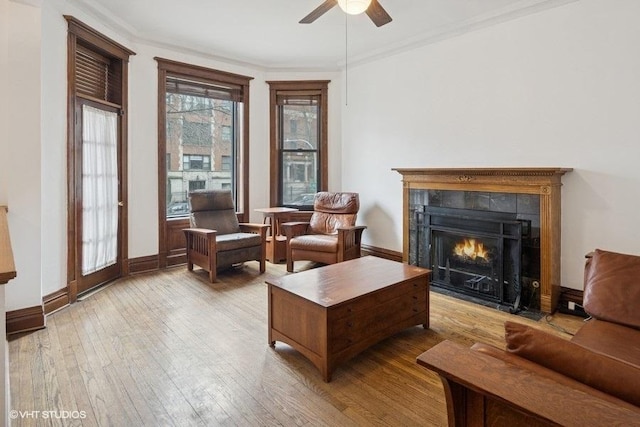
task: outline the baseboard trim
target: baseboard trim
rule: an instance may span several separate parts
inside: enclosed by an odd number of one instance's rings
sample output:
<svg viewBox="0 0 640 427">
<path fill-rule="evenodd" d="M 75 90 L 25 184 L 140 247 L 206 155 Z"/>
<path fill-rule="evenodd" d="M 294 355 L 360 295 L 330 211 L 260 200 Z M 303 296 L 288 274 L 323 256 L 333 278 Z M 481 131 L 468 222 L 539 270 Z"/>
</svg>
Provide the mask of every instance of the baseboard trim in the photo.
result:
<svg viewBox="0 0 640 427">
<path fill-rule="evenodd" d="M 159 270 L 159 255 L 151 255 L 149 256 L 140 257 L 136 258 L 132 258 L 128 260 L 128 269 L 129 274 L 133 274 L 146 272 Z"/>
<path fill-rule="evenodd" d="M 38 305 L 40 306 L 29 307 L 17 310 L 10 311 L 6 313 L 6 334 L 12 334 L 30 331 L 43 328 L 46 326 L 46 322 L 43 305 Z"/>
<path fill-rule="evenodd" d="M 581 290 L 571 288 L 561 287 L 560 294 L 560 301 L 568 302 L 572 302 L 581 305 L 583 304 L 583 295 L 585 293 Z"/>
<path fill-rule="evenodd" d="M 47 315 L 64 307 L 70 305 L 69 292 L 68 287 L 66 287 L 47 295 L 43 297 L 44 314 Z"/>
<path fill-rule="evenodd" d="M 400 262 L 402 262 L 402 252 L 393 251 L 388 249 L 378 247 L 366 245 L 361 245 L 361 249 L 362 255 L 371 255 L 390 260 Z"/>
<path fill-rule="evenodd" d="M 583 317 L 587 317 L 588 316 L 583 307 L 583 302 L 584 292 L 585 291 L 571 288 L 561 287 L 558 305 L 558 310 L 562 313 L 575 315 Z"/>
</svg>

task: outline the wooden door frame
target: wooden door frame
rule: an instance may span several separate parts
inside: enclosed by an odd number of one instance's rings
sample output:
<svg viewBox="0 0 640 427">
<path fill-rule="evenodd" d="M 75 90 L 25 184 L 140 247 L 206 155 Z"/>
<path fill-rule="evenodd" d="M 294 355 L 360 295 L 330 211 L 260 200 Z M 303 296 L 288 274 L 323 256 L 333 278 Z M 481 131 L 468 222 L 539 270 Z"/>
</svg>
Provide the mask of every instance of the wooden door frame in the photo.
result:
<svg viewBox="0 0 640 427">
<path fill-rule="evenodd" d="M 127 169 L 128 161 L 127 151 L 128 107 L 128 66 L 129 56 L 136 54 L 123 46 L 98 32 L 72 16 L 64 15 L 68 25 L 67 84 L 67 233 L 67 289 L 70 303 L 76 301 L 78 292 L 77 261 L 78 215 L 81 210 L 76 195 L 81 188 L 81 183 L 76 178 L 76 171 L 82 159 L 77 157 L 79 142 L 76 137 L 76 111 L 78 103 L 75 56 L 78 45 L 88 47 L 115 61 L 120 68 L 121 80 L 118 88 L 121 92 L 121 101 L 119 105 L 109 103 L 103 100 L 95 99 L 90 100 L 104 104 L 109 104 L 120 109 L 118 152 L 119 178 L 119 200 L 123 202 L 125 208 L 120 211 L 118 227 L 119 238 L 120 276 L 128 276 L 128 217 L 127 213 L 128 199 Z"/>
</svg>

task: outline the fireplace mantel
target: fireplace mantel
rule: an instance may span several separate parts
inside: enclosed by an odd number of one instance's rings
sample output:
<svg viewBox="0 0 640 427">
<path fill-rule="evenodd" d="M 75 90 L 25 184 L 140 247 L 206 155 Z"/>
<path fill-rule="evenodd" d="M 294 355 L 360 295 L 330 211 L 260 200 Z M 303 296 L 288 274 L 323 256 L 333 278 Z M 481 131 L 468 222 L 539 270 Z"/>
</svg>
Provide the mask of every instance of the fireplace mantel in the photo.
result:
<svg viewBox="0 0 640 427">
<path fill-rule="evenodd" d="M 403 176 L 403 259 L 406 263 L 409 258 L 409 192 L 413 189 L 447 190 L 497 192 L 540 195 L 540 248 L 541 256 L 540 305 L 542 312 L 555 312 L 560 294 L 561 188 L 561 177 L 572 168 L 529 168 L 393 168 Z"/>
</svg>

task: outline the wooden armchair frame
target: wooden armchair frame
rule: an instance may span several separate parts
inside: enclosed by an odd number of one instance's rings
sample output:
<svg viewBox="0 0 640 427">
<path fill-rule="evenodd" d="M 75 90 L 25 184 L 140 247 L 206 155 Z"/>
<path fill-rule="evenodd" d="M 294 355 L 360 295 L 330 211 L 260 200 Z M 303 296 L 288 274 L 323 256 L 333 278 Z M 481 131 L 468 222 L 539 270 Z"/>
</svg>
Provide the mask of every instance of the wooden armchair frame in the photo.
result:
<svg viewBox="0 0 640 427">
<path fill-rule="evenodd" d="M 186 238 L 187 262 L 188 271 L 192 271 L 194 264 L 199 266 L 209 273 L 209 278 L 210 282 L 214 282 L 217 276 L 218 258 L 218 251 L 216 239 L 217 231 L 215 230 L 199 228 L 189 228 L 183 230 Z M 261 237 L 261 246 L 260 255 L 254 258 L 259 264 L 260 273 L 264 273 L 266 269 L 266 236 L 269 225 L 265 224 L 239 223 L 241 232 L 259 234 Z M 248 260 L 237 257 L 234 262 L 240 263 Z"/>
</svg>

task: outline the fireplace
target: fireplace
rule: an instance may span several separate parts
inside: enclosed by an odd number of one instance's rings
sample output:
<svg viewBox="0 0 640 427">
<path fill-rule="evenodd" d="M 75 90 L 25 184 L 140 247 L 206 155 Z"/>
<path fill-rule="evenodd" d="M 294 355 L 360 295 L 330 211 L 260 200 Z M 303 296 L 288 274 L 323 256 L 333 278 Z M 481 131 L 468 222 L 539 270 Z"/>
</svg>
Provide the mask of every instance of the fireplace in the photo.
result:
<svg viewBox="0 0 640 427">
<path fill-rule="evenodd" d="M 467 296 L 515 312 L 523 308 L 539 310 L 539 299 L 534 298 L 540 278 L 539 263 L 540 252 L 539 243 L 539 219 L 536 214 L 519 214 L 513 202 L 515 212 L 457 208 L 437 206 L 443 191 L 413 190 L 412 199 L 426 200 L 427 204 L 412 204 L 413 217 L 410 228 L 414 236 L 409 240 L 412 244 L 409 251 L 410 263 L 431 269 L 431 285 L 461 295 Z M 516 197 L 518 195 L 473 193 L 464 192 L 462 200 L 468 200 L 479 197 L 519 199 L 534 200 L 537 196 Z"/>
<path fill-rule="evenodd" d="M 546 312 L 555 312 L 560 293 L 561 177 L 573 169 L 565 168 L 395 168 L 403 177 L 403 262 L 431 268 L 434 287 L 505 306 L 513 311 L 525 305 Z M 478 252 L 487 254 L 479 258 Z"/>
</svg>

